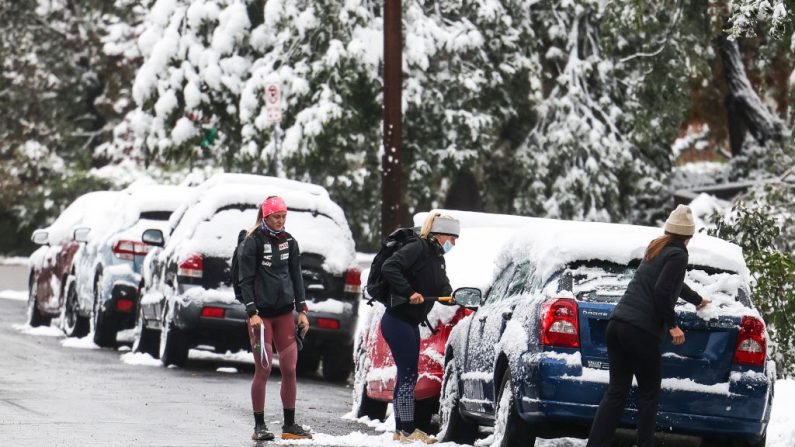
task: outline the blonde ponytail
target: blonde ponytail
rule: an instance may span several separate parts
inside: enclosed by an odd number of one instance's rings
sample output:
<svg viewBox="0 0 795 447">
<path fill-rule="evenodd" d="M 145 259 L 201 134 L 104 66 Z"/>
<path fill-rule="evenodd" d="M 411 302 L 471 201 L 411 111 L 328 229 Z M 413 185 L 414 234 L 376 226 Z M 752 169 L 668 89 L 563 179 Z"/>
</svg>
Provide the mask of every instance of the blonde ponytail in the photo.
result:
<svg viewBox="0 0 795 447">
<path fill-rule="evenodd" d="M 442 215 L 442 213 L 438 211 L 433 211 L 429 213 L 429 214 L 423 224 L 420 233 L 420 237 L 424 239 L 428 239 L 430 235 L 433 223 L 436 218 Z"/>
</svg>

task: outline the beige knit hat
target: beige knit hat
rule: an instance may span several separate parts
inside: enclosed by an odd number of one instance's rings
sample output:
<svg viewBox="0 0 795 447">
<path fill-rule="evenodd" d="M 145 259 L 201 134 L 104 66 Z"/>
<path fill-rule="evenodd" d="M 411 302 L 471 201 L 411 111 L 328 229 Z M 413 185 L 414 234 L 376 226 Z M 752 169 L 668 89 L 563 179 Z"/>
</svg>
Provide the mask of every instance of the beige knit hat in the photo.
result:
<svg viewBox="0 0 795 447">
<path fill-rule="evenodd" d="M 665 223 L 664 228 L 665 232 L 683 236 L 693 236 L 695 232 L 695 226 L 691 209 L 688 206 L 679 204 L 674 211 L 672 211 Z"/>
</svg>

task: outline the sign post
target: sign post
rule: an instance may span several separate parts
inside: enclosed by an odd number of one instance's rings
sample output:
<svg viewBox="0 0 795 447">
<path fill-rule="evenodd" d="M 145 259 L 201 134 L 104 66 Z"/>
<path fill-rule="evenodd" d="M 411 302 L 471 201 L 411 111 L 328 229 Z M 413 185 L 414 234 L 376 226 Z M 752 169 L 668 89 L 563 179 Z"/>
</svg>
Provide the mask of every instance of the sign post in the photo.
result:
<svg viewBox="0 0 795 447">
<path fill-rule="evenodd" d="M 276 168 L 276 173 L 277 177 L 284 178 L 286 175 L 283 168 L 281 157 L 281 144 L 283 133 L 280 124 L 282 120 L 281 93 L 279 86 L 273 82 L 265 85 L 265 106 L 266 118 L 269 123 L 275 124 L 273 133 Z"/>
</svg>

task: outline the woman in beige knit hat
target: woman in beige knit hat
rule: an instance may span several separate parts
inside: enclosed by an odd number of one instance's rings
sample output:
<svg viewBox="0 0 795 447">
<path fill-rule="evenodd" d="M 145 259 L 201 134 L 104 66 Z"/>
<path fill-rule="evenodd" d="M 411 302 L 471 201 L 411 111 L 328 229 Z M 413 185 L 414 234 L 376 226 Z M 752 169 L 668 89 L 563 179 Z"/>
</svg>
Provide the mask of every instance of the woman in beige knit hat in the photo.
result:
<svg viewBox="0 0 795 447">
<path fill-rule="evenodd" d="M 653 446 L 661 378 L 661 343 L 666 331 L 672 337 L 674 346 L 685 342 L 685 333 L 677 326 L 675 306 L 679 296 L 700 309 L 711 302 L 703 298 L 687 286 L 684 282 L 688 261 L 687 244 L 696 231 L 691 209 L 680 204 L 670 215 L 664 225 L 665 234 L 651 241 L 639 266 L 624 295 L 613 311 L 606 332 L 606 339 L 610 369 L 610 382 L 593 420 L 587 447 L 598 447 L 609 446 L 622 413 L 634 376 L 638 384 L 637 406 L 638 447 Z"/>
</svg>

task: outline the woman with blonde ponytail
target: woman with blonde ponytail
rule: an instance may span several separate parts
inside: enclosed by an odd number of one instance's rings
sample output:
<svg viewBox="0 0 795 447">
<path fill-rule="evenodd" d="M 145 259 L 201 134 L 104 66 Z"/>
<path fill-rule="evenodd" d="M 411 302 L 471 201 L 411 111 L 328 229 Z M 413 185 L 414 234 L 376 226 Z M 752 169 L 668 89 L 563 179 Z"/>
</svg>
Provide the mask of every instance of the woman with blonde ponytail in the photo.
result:
<svg viewBox="0 0 795 447">
<path fill-rule="evenodd" d="M 634 375 L 638 383 L 637 406 L 638 447 L 653 447 L 661 377 L 661 342 L 667 329 L 675 346 L 685 343 L 685 333 L 677 326 L 675 306 L 679 296 L 701 309 L 711 301 L 701 297 L 684 283 L 688 260 L 687 245 L 695 230 L 692 212 L 688 206 L 680 205 L 669 215 L 664 227 L 665 234 L 651 241 L 646 250 L 644 257 L 626 291 L 611 315 L 606 332 L 606 339 L 610 371 L 609 385 L 600 404 L 593 421 L 587 447 L 608 447 L 622 415 Z"/>
<path fill-rule="evenodd" d="M 427 316 L 434 304 L 434 300 L 425 300 L 426 297 L 448 296 L 453 292 L 446 274 L 444 255 L 453 248 L 460 233 L 460 224 L 455 218 L 435 211 L 429 214 L 420 231 L 420 236 L 407 243 L 385 261 L 381 270 L 383 278 L 388 284 L 392 294 L 408 298 L 410 302 L 387 309 L 381 321 L 382 334 L 390 349 L 397 367 L 397 378 L 393 395 L 393 400 L 396 428 L 393 439 L 403 442 L 435 443 L 435 439 L 416 427 L 414 421 L 415 400 L 414 391 L 418 377 L 418 369 L 420 342 L 419 324 L 427 321 Z"/>
</svg>

